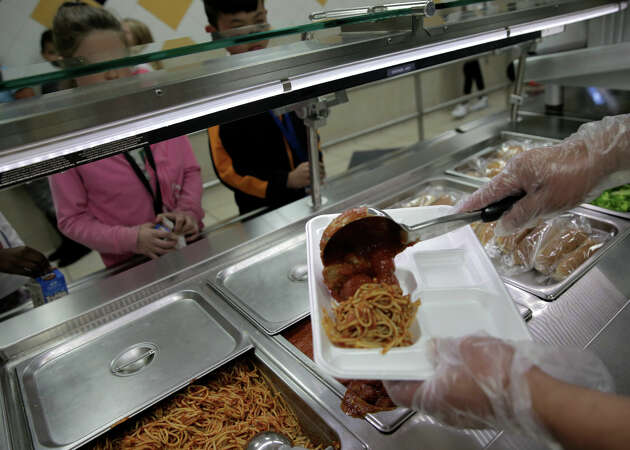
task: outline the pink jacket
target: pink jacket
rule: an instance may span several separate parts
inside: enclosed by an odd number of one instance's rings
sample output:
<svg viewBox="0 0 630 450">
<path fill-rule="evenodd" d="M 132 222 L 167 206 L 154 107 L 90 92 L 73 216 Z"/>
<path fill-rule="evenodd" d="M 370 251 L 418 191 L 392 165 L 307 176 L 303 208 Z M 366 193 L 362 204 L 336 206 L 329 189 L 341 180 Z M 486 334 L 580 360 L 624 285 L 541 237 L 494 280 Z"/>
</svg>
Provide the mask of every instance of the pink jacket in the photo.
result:
<svg viewBox="0 0 630 450">
<path fill-rule="evenodd" d="M 59 229 L 70 238 L 100 252 L 105 265 L 109 267 L 129 259 L 136 251 L 139 225 L 153 221 L 155 217 L 152 198 L 123 155 L 121 154 L 65 171 L 49 178 L 56 210 Z M 165 211 L 179 211 L 191 213 L 197 218 L 201 230 L 204 212 L 201 206 L 202 185 L 200 168 L 187 137 L 183 136 L 151 145 L 158 173 Z M 155 189 L 155 172 L 147 165 L 153 189 Z"/>
</svg>

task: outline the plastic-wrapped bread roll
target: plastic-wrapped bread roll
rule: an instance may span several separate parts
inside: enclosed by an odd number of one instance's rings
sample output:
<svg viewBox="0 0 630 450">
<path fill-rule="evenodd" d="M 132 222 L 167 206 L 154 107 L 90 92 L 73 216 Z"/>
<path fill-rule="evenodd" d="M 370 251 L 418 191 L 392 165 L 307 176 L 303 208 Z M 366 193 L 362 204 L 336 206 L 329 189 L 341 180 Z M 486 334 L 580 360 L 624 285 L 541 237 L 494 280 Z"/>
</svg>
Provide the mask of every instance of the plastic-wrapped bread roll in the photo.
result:
<svg viewBox="0 0 630 450">
<path fill-rule="evenodd" d="M 488 162 L 485 169 L 485 177 L 491 178 L 497 175 L 502 171 L 506 164 L 504 160 L 499 159 L 495 159 Z"/>
<path fill-rule="evenodd" d="M 458 191 L 449 189 L 439 185 L 435 186 L 431 186 L 418 193 L 416 197 L 404 201 L 392 207 L 409 207 L 443 205 L 453 206 L 462 195 L 462 193 Z"/>
<path fill-rule="evenodd" d="M 545 221 L 548 225 L 547 229 L 541 240 L 540 238 L 539 244 L 535 257 L 537 256 L 538 252 L 542 250 L 548 243 L 557 241 L 562 231 L 567 227 L 567 223 L 565 221 L 561 222 L 557 220 L 552 219 Z"/>
<path fill-rule="evenodd" d="M 503 155 L 505 160 L 508 160 L 520 153 L 524 151 L 524 149 L 522 145 L 514 143 L 505 143 L 502 148 Z"/>
<path fill-rule="evenodd" d="M 579 267 L 599 249 L 603 245 L 604 241 L 591 237 L 590 237 L 585 241 L 576 249 L 562 257 L 551 277 L 556 281 L 562 281 Z"/>
<path fill-rule="evenodd" d="M 518 246 L 518 245 L 528 234 L 534 230 L 534 228 L 529 228 L 524 230 L 508 236 L 501 237 L 497 237 L 495 241 L 498 247 L 502 252 L 506 253 L 510 253 L 514 251 Z"/>
<path fill-rule="evenodd" d="M 475 158 L 455 168 L 455 171 L 462 173 L 469 176 L 476 177 L 476 178 L 485 176 L 485 161 L 480 158 Z"/>
<path fill-rule="evenodd" d="M 418 197 L 416 198 L 411 200 L 404 204 L 403 203 L 403 207 L 410 207 L 425 206 L 432 205 L 435 200 L 434 196 L 430 194 L 425 194 Z"/>
<path fill-rule="evenodd" d="M 431 203 L 432 206 L 439 205 L 446 205 L 451 206 L 455 205 L 456 201 L 456 200 L 453 195 L 445 194 L 440 197 Z"/>
<path fill-rule="evenodd" d="M 506 162 L 513 157 L 525 150 L 523 145 L 519 144 L 514 141 L 507 141 L 502 144 L 499 148 L 488 156 L 489 159 L 498 159 L 502 160 Z"/>
<path fill-rule="evenodd" d="M 474 224 L 473 229 L 482 245 L 484 246 L 491 240 L 494 235 L 494 227 L 496 226 L 496 222 L 486 223 L 479 222 Z"/>
<path fill-rule="evenodd" d="M 531 267 L 535 255 L 538 250 L 543 237 L 549 229 L 549 224 L 543 222 L 536 227 L 520 241 L 512 254 L 514 265 L 521 266 Z"/>
<path fill-rule="evenodd" d="M 585 242 L 589 235 L 586 231 L 573 227 L 563 228 L 560 232 L 554 234 L 552 238 L 546 240 L 542 243 L 540 251 L 536 255 L 534 266 L 536 270 L 546 275 L 551 274 L 554 270 L 557 262 L 565 255 L 576 249 Z"/>
</svg>

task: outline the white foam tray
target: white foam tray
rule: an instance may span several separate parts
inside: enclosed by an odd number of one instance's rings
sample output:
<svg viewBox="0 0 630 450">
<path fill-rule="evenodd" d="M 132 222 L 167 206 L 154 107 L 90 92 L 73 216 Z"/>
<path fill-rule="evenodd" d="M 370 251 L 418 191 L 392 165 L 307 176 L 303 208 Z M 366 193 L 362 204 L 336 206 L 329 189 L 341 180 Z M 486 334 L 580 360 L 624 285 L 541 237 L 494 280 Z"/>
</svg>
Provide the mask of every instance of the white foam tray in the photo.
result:
<svg viewBox="0 0 630 450">
<path fill-rule="evenodd" d="M 429 357 L 427 342 L 433 337 L 456 337 L 481 332 L 500 338 L 518 340 L 532 340 L 525 324 L 504 285 L 471 228 L 467 226 L 408 248 L 395 257 L 396 275 L 405 294 L 411 293 L 411 300 L 422 299 L 411 331 L 414 339 L 412 346 L 395 348 L 383 355 L 380 349 L 356 349 L 334 346 L 329 340 L 322 326 L 323 310 L 330 314 L 334 301 L 323 281 L 319 244 L 324 230 L 337 214 L 316 216 L 306 224 L 309 292 L 315 361 L 324 371 L 337 378 L 368 379 L 425 379 L 431 376 L 434 369 Z M 412 208 L 386 210 L 397 221 L 411 225 L 452 213 L 453 208 L 449 206 L 427 206 Z"/>
</svg>

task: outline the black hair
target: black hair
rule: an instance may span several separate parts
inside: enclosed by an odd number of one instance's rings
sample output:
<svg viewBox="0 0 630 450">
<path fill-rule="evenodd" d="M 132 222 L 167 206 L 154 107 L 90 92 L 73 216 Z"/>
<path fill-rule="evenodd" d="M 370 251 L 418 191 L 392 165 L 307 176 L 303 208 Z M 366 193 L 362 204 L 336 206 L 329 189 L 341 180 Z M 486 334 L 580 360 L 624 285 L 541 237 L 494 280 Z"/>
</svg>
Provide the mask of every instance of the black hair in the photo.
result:
<svg viewBox="0 0 630 450">
<path fill-rule="evenodd" d="M 216 28 L 217 26 L 219 14 L 233 14 L 241 12 L 250 12 L 255 11 L 258 7 L 259 0 L 203 0 L 204 7 L 209 24 Z M 264 0 L 261 0 L 264 4 Z"/>
<path fill-rule="evenodd" d="M 44 31 L 41 35 L 40 42 L 40 51 L 42 54 L 45 50 L 46 44 L 50 43 L 54 45 L 53 35 L 52 30 L 49 29 Z"/>
</svg>

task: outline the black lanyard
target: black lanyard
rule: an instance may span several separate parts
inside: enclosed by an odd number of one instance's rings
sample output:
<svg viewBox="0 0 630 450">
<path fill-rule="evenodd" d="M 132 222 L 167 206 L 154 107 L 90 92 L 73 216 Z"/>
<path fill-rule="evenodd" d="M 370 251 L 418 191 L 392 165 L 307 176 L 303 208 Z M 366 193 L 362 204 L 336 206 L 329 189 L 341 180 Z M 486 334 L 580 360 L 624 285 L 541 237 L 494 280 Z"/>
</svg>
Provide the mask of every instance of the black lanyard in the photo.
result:
<svg viewBox="0 0 630 450">
<path fill-rule="evenodd" d="M 125 158 L 131 166 L 134 172 L 152 197 L 154 210 L 156 215 L 163 213 L 163 203 L 157 168 L 150 147 L 145 147 L 147 159 L 155 174 L 156 193 L 154 192 L 147 178 L 132 156 L 125 152 L 124 155 Z"/>
</svg>

